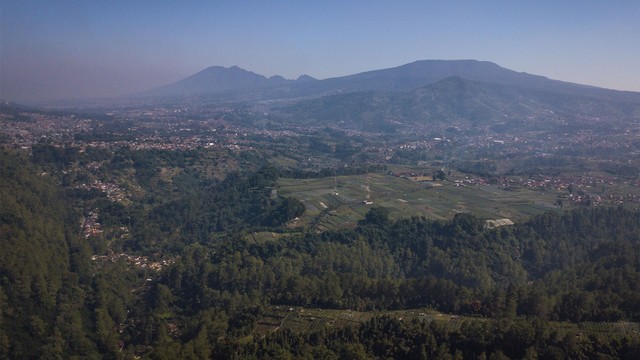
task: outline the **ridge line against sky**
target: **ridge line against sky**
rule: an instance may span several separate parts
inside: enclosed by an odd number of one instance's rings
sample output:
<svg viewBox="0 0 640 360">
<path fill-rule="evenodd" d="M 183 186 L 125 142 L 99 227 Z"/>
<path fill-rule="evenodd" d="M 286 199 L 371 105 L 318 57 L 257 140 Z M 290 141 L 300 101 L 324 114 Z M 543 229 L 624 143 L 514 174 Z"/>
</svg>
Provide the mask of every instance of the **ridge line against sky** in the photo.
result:
<svg viewBox="0 0 640 360">
<path fill-rule="evenodd" d="M 235 65 L 265 76 L 281 75 L 291 80 L 303 74 L 322 79 L 393 67 L 424 59 L 474 59 L 493 62 L 508 69 L 540 75 L 559 80 L 621 90 L 640 91 L 640 0 L 601 1 L 495 0 L 473 1 L 279 1 L 162 1 L 4 0 L 0 4 L 0 97 L 6 100 L 30 102 L 67 98 L 109 97 L 146 90 L 177 81 L 213 65 L 229 67 Z"/>
</svg>

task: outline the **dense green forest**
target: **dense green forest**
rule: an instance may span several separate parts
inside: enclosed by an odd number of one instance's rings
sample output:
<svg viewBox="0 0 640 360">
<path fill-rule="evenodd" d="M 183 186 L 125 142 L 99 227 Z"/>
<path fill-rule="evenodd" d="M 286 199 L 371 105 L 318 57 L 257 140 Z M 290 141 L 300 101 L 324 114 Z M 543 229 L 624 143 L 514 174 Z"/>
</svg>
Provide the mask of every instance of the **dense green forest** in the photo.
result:
<svg viewBox="0 0 640 360">
<path fill-rule="evenodd" d="M 27 158 L 8 154 L 3 151 L 0 157 L 0 202 L 2 206 L 0 210 L 0 310 L 0 347 L 2 356 L 12 358 L 61 358 L 68 354 L 88 354 L 97 351 L 99 342 L 92 337 L 97 333 L 92 329 L 102 308 L 90 292 L 94 276 L 90 262 L 91 250 L 78 236 L 78 217 L 66 200 L 62 189 L 37 172 Z"/>
<path fill-rule="evenodd" d="M 640 339 L 637 333 L 593 335 L 557 332 L 557 322 L 640 322 L 640 212 L 618 207 L 598 207 L 546 213 L 516 225 L 487 229 L 484 220 L 469 214 L 459 214 L 449 221 L 436 221 L 420 217 L 392 220 L 385 208 L 373 207 L 354 229 L 320 232 L 287 228 L 286 223 L 306 210 L 298 199 L 277 197 L 276 181 L 279 176 L 313 176 L 308 174 L 291 174 L 267 164 L 227 173 L 223 179 L 208 175 L 200 154 L 119 150 L 111 153 L 66 153 L 42 146 L 31 157 L 3 150 L 0 157 L 0 357 L 5 358 L 244 358 L 324 358 L 328 359 L 387 358 L 589 358 L 593 357 L 634 359 L 640 357 Z M 260 337 L 254 330 L 270 305 L 377 311 L 381 314 L 362 325 L 303 333 L 281 330 Z M 114 201 L 97 192 L 72 186 L 85 179 L 66 171 L 71 164 L 102 160 L 104 173 L 128 179 L 139 194 L 130 201 Z M 433 322 L 401 321 L 384 315 L 385 310 L 427 308 L 468 318 L 460 329 L 452 330 Z M 97 209 L 105 233 L 84 238 L 79 230 L 87 209 Z M 160 271 L 140 266 L 114 255 L 123 253 L 166 262 Z M 277 232 L 281 236 L 262 242 L 248 241 L 246 233 L 262 230 Z M 127 236 L 115 236 L 115 230 L 127 228 Z M 178 169 L 167 179 L 167 168 Z M 96 261 L 98 255 L 109 260 Z"/>
</svg>

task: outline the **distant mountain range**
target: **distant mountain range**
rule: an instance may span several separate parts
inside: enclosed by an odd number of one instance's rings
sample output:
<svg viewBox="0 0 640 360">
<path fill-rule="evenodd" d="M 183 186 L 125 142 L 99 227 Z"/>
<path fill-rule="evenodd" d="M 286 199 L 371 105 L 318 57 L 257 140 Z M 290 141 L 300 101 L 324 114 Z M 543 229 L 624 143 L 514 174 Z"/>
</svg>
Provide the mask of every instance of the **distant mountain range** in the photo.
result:
<svg viewBox="0 0 640 360">
<path fill-rule="evenodd" d="M 240 68 L 236 66 L 228 68 L 217 66 L 212 66 L 186 78 L 171 84 L 155 88 L 143 93 L 142 95 L 149 96 L 175 96 L 236 91 L 247 91 L 280 86 L 288 84 L 298 84 L 316 80 L 312 77 L 305 75 L 300 76 L 297 80 L 289 80 L 277 75 L 269 78 Z"/>
<path fill-rule="evenodd" d="M 471 60 L 423 60 L 392 68 L 365 72 L 347 76 L 320 80 L 304 75 L 295 80 L 287 80 L 280 76 L 267 77 L 234 66 L 229 68 L 213 66 L 174 83 L 149 90 L 138 95 L 147 96 L 177 96 L 201 94 L 222 95 L 274 99 L 281 98 L 312 97 L 330 94 L 364 91 L 409 91 L 435 83 L 449 77 L 459 77 L 467 80 L 519 87 L 524 89 L 545 91 L 568 94 L 585 94 L 604 97 L 612 96 L 619 97 L 624 93 L 628 93 L 554 80 L 541 76 L 518 72 L 507 69 L 490 62 Z M 633 98 L 637 95 L 627 95 Z"/>
<path fill-rule="evenodd" d="M 298 121 L 311 124 L 332 123 L 359 129 L 384 130 L 419 123 L 463 121 L 471 126 L 486 125 L 504 129 L 549 128 L 579 124 L 601 118 L 604 123 L 640 123 L 640 93 L 611 90 L 549 79 L 545 77 L 512 71 L 490 62 L 470 60 L 424 60 L 393 68 L 372 71 L 341 77 L 319 80 L 306 76 L 293 80 L 287 80 L 279 76 L 269 78 L 237 67 L 211 67 L 180 81 L 148 91 L 143 96 L 185 96 L 190 95 L 227 101 L 278 100 L 290 100 L 274 109 Z"/>
</svg>

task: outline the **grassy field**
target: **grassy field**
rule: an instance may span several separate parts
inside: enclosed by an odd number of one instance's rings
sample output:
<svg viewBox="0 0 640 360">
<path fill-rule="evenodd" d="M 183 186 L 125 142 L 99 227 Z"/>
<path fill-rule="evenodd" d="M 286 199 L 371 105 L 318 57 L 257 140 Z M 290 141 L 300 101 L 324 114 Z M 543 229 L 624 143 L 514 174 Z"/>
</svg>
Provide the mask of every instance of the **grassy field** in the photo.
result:
<svg viewBox="0 0 640 360">
<path fill-rule="evenodd" d="M 458 186 L 452 181 L 426 181 L 420 182 L 381 173 L 371 173 L 365 175 L 343 176 L 314 179 L 294 179 L 284 178 L 279 180 L 279 195 L 284 196 L 293 196 L 303 201 L 307 209 L 303 217 L 296 222 L 296 226 L 311 226 L 320 231 L 354 226 L 372 206 L 382 206 L 388 209 L 392 218 L 419 216 L 440 220 L 452 218 L 456 213 L 469 212 L 479 217 L 489 219 L 508 218 L 515 222 L 526 220 L 530 217 L 556 208 L 557 193 L 520 189 L 512 191 L 503 190 L 494 185 L 480 185 Z"/>
</svg>

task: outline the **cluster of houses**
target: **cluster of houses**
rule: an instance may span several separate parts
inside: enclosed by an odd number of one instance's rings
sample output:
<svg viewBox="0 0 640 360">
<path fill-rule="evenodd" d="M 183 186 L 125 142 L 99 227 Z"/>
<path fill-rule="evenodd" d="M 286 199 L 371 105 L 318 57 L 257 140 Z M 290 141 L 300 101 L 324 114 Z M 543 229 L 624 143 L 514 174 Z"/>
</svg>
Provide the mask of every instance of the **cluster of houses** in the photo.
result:
<svg viewBox="0 0 640 360">
<path fill-rule="evenodd" d="M 165 267 L 173 264 L 176 261 L 172 259 L 165 259 L 157 261 L 151 261 L 148 256 L 138 255 L 131 255 L 124 253 L 114 253 L 106 255 L 93 255 L 91 259 L 96 262 L 100 263 L 109 262 L 114 262 L 123 261 L 127 262 L 130 266 L 135 267 L 141 269 L 147 269 L 156 271 L 160 271 Z"/>
</svg>

